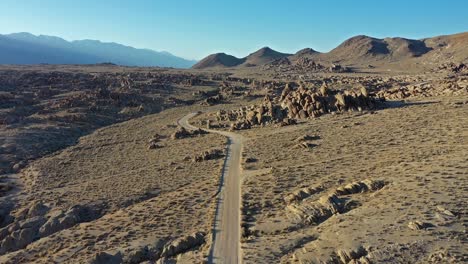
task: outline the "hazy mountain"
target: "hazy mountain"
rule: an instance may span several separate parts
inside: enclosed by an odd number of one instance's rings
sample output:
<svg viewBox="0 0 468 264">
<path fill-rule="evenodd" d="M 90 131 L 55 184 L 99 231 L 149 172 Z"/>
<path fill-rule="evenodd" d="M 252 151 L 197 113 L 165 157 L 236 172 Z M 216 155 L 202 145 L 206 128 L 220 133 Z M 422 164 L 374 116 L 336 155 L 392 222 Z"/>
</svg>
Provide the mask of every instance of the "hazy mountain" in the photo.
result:
<svg viewBox="0 0 468 264">
<path fill-rule="evenodd" d="M 189 68 L 194 65 L 196 61 L 187 60 L 173 55 L 167 52 L 158 52 L 147 49 L 138 49 L 116 43 L 106 43 L 96 40 L 79 40 L 70 42 L 58 37 L 41 35 L 37 36 L 27 33 L 14 33 L 6 35 L 0 35 L 0 64 L 36 64 L 40 63 L 59 64 L 92 64 L 97 63 L 110 62 L 121 65 L 132 66 L 153 66 L 183 68 Z"/>
</svg>

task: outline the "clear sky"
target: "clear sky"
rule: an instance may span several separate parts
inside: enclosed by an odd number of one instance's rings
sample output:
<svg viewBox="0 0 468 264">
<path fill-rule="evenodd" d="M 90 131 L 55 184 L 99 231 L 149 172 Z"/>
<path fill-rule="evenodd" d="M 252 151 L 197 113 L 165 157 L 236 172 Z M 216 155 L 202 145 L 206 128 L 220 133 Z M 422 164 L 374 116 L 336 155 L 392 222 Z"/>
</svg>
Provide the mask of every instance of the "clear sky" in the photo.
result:
<svg viewBox="0 0 468 264">
<path fill-rule="evenodd" d="M 279 51 L 293 53 L 302 48 L 310 47 L 320 51 L 328 51 L 349 37 L 360 34 L 377 37 L 398 36 L 410 38 L 420 38 L 468 31 L 468 0 L 395 0 L 391 1 L 367 0 L 323 0 L 319 1 L 309 0 L 236 0 L 101 0 L 0 0 L 0 34 L 19 32 L 30 32 L 34 34 L 55 35 L 69 40 L 84 39 L 94 39 L 117 42 L 140 48 L 148 48 L 160 51 L 164 50 L 189 59 L 200 59 L 209 54 L 221 51 L 241 57 L 264 46 L 268 46 Z"/>
</svg>

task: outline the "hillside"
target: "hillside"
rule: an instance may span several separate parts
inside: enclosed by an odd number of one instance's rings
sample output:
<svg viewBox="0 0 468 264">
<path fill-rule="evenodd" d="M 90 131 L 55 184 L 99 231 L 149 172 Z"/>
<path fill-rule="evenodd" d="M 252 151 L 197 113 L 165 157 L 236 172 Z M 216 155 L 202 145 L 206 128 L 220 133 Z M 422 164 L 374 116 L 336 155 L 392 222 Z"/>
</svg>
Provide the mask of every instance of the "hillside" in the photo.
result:
<svg viewBox="0 0 468 264">
<path fill-rule="evenodd" d="M 290 56 L 292 54 L 288 54 L 275 51 L 268 47 L 264 47 L 257 51 L 253 53 L 252 53 L 246 57 L 246 61 L 245 63 L 249 65 L 262 65 L 273 61 L 282 58 Z"/>
<path fill-rule="evenodd" d="M 218 53 L 210 55 L 199 62 L 192 67 L 194 69 L 201 69 L 213 67 L 230 67 L 237 66 L 243 63 L 244 63 L 245 59 L 240 59 L 235 57 L 231 55 L 228 55 L 224 53 Z"/>
<path fill-rule="evenodd" d="M 337 62 L 341 64 L 365 67 L 371 64 L 383 66 L 389 64 L 402 63 L 405 67 L 418 68 L 422 68 L 428 65 L 438 65 L 449 62 L 464 62 L 468 61 L 468 32 L 463 33 L 416 40 L 398 37 L 386 38 L 381 39 L 363 35 L 359 35 L 348 39 L 328 53 L 321 53 L 309 48 L 302 49 L 293 55 L 278 52 L 266 47 L 259 50 L 251 54 L 244 58 L 245 62 L 241 64 L 239 59 L 238 64 L 224 65 L 225 67 L 242 66 L 259 66 L 264 65 L 281 58 L 287 58 L 291 61 L 295 61 L 302 58 L 306 58 L 319 61 L 323 63 L 332 63 Z M 198 69 L 214 67 L 217 64 L 205 63 L 197 67 Z M 209 55 L 205 60 L 212 57 L 214 55 Z"/>
<path fill-rule="evenodd" d="M 183 68 L 190 68 L 195 62 L 178 57 L 166 52 L 158 52 L 146 49 L 138 49 L 116 43 L 106 43 L 96 40 L 89 40 L 67 41 L 58 37 L 41 35 L 37 36 L 27 33 L 16 33 L 7 35 L 0 35 L 0 64 L 38 64 L 42 63 L 53 64 L 91 64 L 107 62 L 128 66 L 153 66 Z"/>
<path fill-rule="evenodd" d="M 199 69 L 214 68 L 225 67 L 248 66 L 246 67 L 262 65 L 273 61 L 278 59 L 287 57 L 292 54 L 287 54 L 278 52 L 268 47 L 264 47 L 257 51 L 250 54 L 246 57 L 242 58 L 238 58 L 224 53 L 218 53 L 210 55 L 203 59 L 198 63 L 191 68 L 195 69 Z"/>
</svg>

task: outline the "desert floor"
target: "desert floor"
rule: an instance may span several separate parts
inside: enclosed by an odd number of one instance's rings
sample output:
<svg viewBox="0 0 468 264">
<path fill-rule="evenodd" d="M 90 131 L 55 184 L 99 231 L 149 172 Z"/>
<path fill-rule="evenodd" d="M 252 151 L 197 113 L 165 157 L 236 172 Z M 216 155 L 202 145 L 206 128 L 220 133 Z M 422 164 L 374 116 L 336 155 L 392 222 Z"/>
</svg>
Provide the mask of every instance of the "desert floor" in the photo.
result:
<svg viewBox="0 0 468 264">
<path fill-rule="evenodd" d="M 24 103 L 33 92 L 25 88 L 21 96 L 22 113 L 14 112 L 18 118 L 2 125 L 0 156 L 4 172 L 0 178 L 0 263 L 209 263 L 221 186 L 239 182 L 238 205 L 229 206 L 229 196 L 223 196 L 230 215 L 240 218 L 233 230 L 240 232 L 239 257 L 245 263 L 461 263 L 468 260 L 466 224 L 468 196 L 468 94 L 466 77 L 447 78 L 439 82 L 439 76 L 427 75 L 434 82 L 431 87 L 421 83 L 425 76 L 409 77 L 336 77 L 332 87 L 351 86 L 360 82 L 372 84 L 372 92 L 415 82 L 414 96 L 391 98 L 371 110 L 325 114 L 320 117 L 300 120 L 295 125 L 281 126 L 270 124 L 231 132 L 234 137 L 243 139 L 234 150 L 241 153 L 238 172 L 226 171 L 227 180 L 221 177 L 231 142 L 221 134 L 192 130 L 177 138 L 174 133 L 181 130 L 177 122 L 188 114 L 201 111 L 199 115 L 190 119 L 190 123 L 205 130 L 207 120 L 221 110 L 229 110 L 261 102 L 265 95 L 278 96 L 285 84 L 268 80 L 229 79 L 217 72 L 146 72 L 152 69 L 113 70 L 108 77 L 105 69 L 97 68 L 91 73 L 84 69 L 83 86 L 91 91 L 71 97 L 68 88 L 52 89 L 52 96 L 34 94 L 35 102 Z M 104 105 L 113 105 L 101 113 L 107 123 L 93 124 L 90 109 Z M 102 77 L 102 83 L 116 85 L 109 92 L 88 86 L 94 79 L 92 73 Z M 42 107 L 50 103 L 66 115 L 83 114 L 77 119 L 50 119 L 54 108 Z M 21 159 L 15 153 L 15 147 L 35 152 L 18 167 L 12 166 Z M 18 103 L 18 95 L 9 89 L 0 99 Z M 438 85 L 443 82 L 460 84 L 455 92 Z M 30 145 L 27 131 L 40 136 Z M 47 124 L 48 130 L 34 130 L 31 126 Z M 307 85 L 312 86 L 322 83 L 319 75 Z M 16 105 L 0 112 L 10 117 Z M 69 134 L 84 121 L 83 131 Z M 135 116 L 127 115 L 128 110 L 141 109 Z M 218 131 L 228 131 L 228 127 L 211 127 Z M 53 105 L 65 97 L 67 104 Z M 162 79 L 167 85 L 157 85 Z"/>
</svg>

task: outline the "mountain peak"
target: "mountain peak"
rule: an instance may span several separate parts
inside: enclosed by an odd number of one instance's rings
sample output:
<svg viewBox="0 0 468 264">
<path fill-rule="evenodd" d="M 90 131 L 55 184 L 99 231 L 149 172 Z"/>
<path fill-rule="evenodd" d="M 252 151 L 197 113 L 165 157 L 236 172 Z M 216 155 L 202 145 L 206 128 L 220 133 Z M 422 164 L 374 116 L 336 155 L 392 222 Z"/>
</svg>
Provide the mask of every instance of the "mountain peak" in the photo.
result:
<svg viewBox="0 0 468 264">
<path fill-rule="evenodd" d="M 298 56 L 311 55 L 319 53 L 315 50 L 311 48 L 305 48 L 300 50 L 294 55 Z"/>
<path fill-rule="evenodd" d="M 270 56 L 278 54 L 283 54 L 274 50 L 269 47 L 266 46 L 250 54 L 246 57 L 261 56 Z"/>
<path fill-rule="evenodd" d="M 237 66 L 241 64 L 246 60 L 244 59 L 240 59 L 231 55 L 229 55 L 225 53 L 216 53 L 210 55 L 203 59 L 192 67 L 194 69 L 202 69 L 216 67 L 232 67 Z"/>
<path fill-rule="evenodd" d="M 246 64 L 253 65 L 260 65 L 268 63 L 278 59 L 290 56 L 291 54 L 282 53 L 274 50 L 268 47 L 263 47 L 257 51 L 248 55 L 246 58 Z"/>
</svg>

